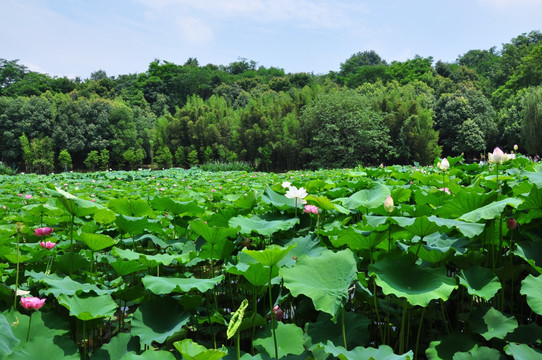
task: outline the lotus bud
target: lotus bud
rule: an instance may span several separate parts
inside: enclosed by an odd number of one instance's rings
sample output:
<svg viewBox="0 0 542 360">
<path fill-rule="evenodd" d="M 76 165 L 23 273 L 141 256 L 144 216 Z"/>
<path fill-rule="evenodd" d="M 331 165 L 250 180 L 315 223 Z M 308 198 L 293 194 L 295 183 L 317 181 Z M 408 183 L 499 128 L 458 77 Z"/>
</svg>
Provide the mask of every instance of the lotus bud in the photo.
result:
<svg viewBox="0 0 542 360">
<path fill-rule="evenodd" d="M 393 212 L 394 208 L 394 202 L 390 194 L 385 201 L 384 204 L 384 206 L 385 210 L 389 213 Z"/>
</svg>

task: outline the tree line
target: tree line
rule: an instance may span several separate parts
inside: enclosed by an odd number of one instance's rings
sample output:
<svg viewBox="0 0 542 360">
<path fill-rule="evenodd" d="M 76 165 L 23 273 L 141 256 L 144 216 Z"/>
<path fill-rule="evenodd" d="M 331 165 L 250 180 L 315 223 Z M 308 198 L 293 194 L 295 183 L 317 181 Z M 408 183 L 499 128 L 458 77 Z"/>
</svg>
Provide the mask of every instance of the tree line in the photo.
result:
<svg viewBox="0 0 542 360">
<path fill-rule="evenodd" d="M 240 59 L 225 66 L 201 65 L 192 57 L 182 65 L 160 60 L 152 61 L 145 73 L 109 76 L 102 69 L 92 73 L 88 79 L 57 77 L 30 71 L 17 60 L 0 59 L 0 156 L 3 163 L 23 171 L 49 172 L 73 169 L 132 169 L 144 166 L 163 168 L 174 166 L 191 167 L 215 161 L 227 162 L 244 161 L 261 170 L 348 167 L 359 165 L 430 163 L 438 156 L 464 154 L 466 158 L 475 159 L 497 146 L 510 150 L 517 143 L 525 154 L 542 153 L 542 33 L 534 31 L 515 37 L 500 49 L 470 50 L 450 63 L 417 56 L 410 60 L 387 62 L 374 51 L 357 52 L 340 64 L 340 71 L 326 74 L 287 73 L 281 68 L 257 66 L 255 61 Z"/>
</svg>

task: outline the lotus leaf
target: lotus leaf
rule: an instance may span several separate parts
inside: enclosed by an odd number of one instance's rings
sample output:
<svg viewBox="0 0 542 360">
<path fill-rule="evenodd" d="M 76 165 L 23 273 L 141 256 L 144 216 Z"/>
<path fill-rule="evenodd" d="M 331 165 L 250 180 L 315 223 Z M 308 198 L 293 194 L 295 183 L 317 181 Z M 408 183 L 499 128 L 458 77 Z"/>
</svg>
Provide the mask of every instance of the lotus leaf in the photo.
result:
<svg viewBox="0 0 542 360">
<path fill-rule="evenodd" d="M 142 280 L 144 287 L 157 295 L 162 295 L 181 292 L 188 292 L 195 289 L 203 293 L 213 288 L 223 280 L 224 276 L 219 276 L 214 278 L 208 279 L 184 278 L 173 278 L 159 277 L 148 275 L 146 275 Z"/>
<path fill-rule="evenodd" d="M 203 346 L 198 344 L 190 339 L 184 339 L 184 340 L 175 342 L 174 344 L 175 348 L 179 351 L 185 360 L 217 360 L 227 355 L 228 353 L 227 349 L 223 346 L 219 349 L 208 349 Z"/>
<path fill-rule="evenodd" d="M 376 276 L 376 284 L 382 288 L 384 294 L 388 295 L 392 294 L 398 297 L 406 298 L 409 303 L 414 306 L 418 305 L 424 307 L 428 305 L 431 300 L 447 300 L 453 290 L 457 287 L 455 279 L 447 276 L 447 271 L 445 267 L 434 268 L 421 266 L 414 264 L 409 258 L 393 255 L 386 255 L 376 263 L 369 266 L 369 276 Z"/>
<path fill-rule="evenodd" d="M 295 266 L 291 268 L 282 268 L 279 273 L 284 279 L 284 286 L 290 290 L 293 296 L 298 296 L 302 294 L 310 298 L 314 305 L 315 309 L 325 312 L 335 317 L 339 309 L 343 307 L 348 297 L 348 289 L 356 277 L 357 271 L 357 267 L 355 259 L 351 251 L 348 249 L 334 253 L 328 250 L 323 251 L 319 257 L 305 257 L 299 258 Z"/>
<path fill-rule="evenodd" d="M 135 312 L 132 322 L 132 331 L 133 335 L 138 336 L 142 344 L 149 345 L 153 342 L 162 343 L 172 336 L 181 332 L 184 325 L 188 324 L 191 314 L 183 310 L 177 301 L 170 297 L 159 298 L 154 298 L 147 302 L 142 304 Z"/>
</svg>

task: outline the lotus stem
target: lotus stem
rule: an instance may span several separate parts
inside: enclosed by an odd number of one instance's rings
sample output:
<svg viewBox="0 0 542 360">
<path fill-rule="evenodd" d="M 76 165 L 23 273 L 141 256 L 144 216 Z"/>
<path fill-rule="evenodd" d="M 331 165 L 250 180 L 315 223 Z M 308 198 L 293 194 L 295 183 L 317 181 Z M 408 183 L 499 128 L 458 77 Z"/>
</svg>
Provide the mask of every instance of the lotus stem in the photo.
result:
<svg viewBox="0 0 542 360">
<path fill-rule="evenodd" d="M 346 334 L 345 329 L 345 307 L 343 307 L 342 310 L 341 322 L 342 330 L 343 343 L 345 350 L 349 350 L 347 348 Z"/>
<path fill-rule="evenodd" d="M 407 302 L 405 298 L 403 306 L 403 311 L 401 323 L 400 337 L 399 342 L 399 353 L 402 354 L 405 352 L 405 324 L 407 309 Z"/>
<path fill-rule="evenodd" d="M 415 352 L 415 359 L 417 359 L 418 358 L 419 346 L 421 335 L 421 333 L 423 322 L 425 311 L 425 309 L 427 308 L 423 307 L 417 334 Z"/>
<path fill-rule="evenodd" d="M 20 238 L 21 234 L 18 230 L 17 237 L 17 247 L 16 252 L 17 250 L 16 259 L 16 279 L 15 286 L 14 305 L 14 309 L 16 309 L 17 305 L 17 294 L 18 290 L 20 265 L 19 262 L 19 256 Z"/>
<path fill-rule="evenodd" d="M 27 334 L 26 338 L 26 342 L 28 342 L 30 333 L 32 317 L 33 310 L 30 314 L 29 319 Z"/>
<path fill-rule="evenodd" d="M 275 324 L 275 320 L 273 311 L 272 292 L 271 286 L 272 272 L 273 265 L 270 266 L 269 279 L 268 288 L 269 300 L 270 308 L 271 326 L 273 335 L 275 354 L 275 358 L 279 359 L 278 358 L 278 346 L 276 337 Z"/>
</svg>

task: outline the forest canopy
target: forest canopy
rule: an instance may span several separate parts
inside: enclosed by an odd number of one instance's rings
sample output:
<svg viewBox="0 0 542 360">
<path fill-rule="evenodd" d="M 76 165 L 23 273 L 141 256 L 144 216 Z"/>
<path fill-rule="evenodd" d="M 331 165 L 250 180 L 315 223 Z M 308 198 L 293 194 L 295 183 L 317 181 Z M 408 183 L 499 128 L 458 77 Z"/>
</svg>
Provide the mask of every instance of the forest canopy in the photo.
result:
<svg viewBox="0 0 542 360">
<path fill-rule="evenodd" d="M 516 143 L 522 154 L 542 154 L 542 32 L 532 31 L 513 38 L 500 49 L 470 50 L 451 63 L 416 56 L 409 60 L 388 62 L 372 50 L 357 52 L 341 63 L 339 71 L 325 74 L 287 73 L 281 68 L 259 66 L 254 60 L 240 59 L 227 65 L 200 65 L 197 59 L 191 57 L 182 65 L 155 59 L 144 73 L 109 76 L 102 70 L 94 71 L 88 79 L 57 77 L 28 70 L 19 60 L 0 59 L 0 158 L 4 165 L 18 170 L 44 173 L 69 170 L 132 169 L 144 166 L 163 168 L 174 166 L 190 167 L 213 162 L 245 162 L 260 170 L 351 167 L 385 164 L 432 164 L 436 157 L 463 154 L 468 160 L 477 160 L 497 146 L 510 151 Z"/>
</svg>

